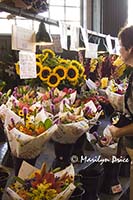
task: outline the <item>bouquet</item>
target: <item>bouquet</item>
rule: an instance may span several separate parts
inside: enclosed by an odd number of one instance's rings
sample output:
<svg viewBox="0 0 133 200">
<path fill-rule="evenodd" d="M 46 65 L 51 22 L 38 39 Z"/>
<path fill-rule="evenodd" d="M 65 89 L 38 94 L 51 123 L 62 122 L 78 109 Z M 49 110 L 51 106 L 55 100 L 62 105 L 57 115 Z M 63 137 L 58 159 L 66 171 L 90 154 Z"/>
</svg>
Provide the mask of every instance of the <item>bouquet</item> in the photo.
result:
<svg viewBox="0 0 133 200">
<path fill-rule="evenodd" d="M 71 106 L 66 103 L 63 103 L 61 111 L 58 115 L 60 122 L 57 129 L 52 137 L 54 141 L 64 144 L 68 144 L 75 143 L 79 137 L 80 137 L 87 131 L 96 123 L 98 118 L 101 113 L 99 112 L 98 114 L 96 111 L 97 110 L 95 106 L 95 111 L 94 110 L 93 115 L 90 119 L 86 119 L 85 116 L 84 110 L 86 110 L 86 108 L 90 106 L 92 108 L 94 105 L 92 101 L 90 101 L 90 103 L 80 106 L 76 108 Z"/>
<path fill-rule="evenodd" d="M 56 88 L 52 88 L 51 90 L 47 91 L 44 93 L 38 93 L 41 98 L 41 102 L 44 107 L 46 111 L 52 113 L 54 115 L 55 115 L 59 112 L 61 108 L 60 108 L 62 104 L 63 101 L 67 102 L 69 104 L 73 104 L 74 100 L 75 102 L 77 92 L 76 91 L 76 90 L 69 88 L 70 89 L 65 88 L 62 90 L 60 90 Z"/>
<path fill-rule="evenodd" d="M 43 109 L 34 116 L 28 116 L 28 114 L 27 110 L 24 110 L 24 119 L 17 115 L 12 111 L 9 109 L 7 109 L 6 117 L 5 122 L 5 128 L 8 139 L 12 154 L 17 157 L 21 158 L 28 159 L 34 158 L 40 154 L 44 144 L 49 140 L 57 128 L 57 125 L 53 123 L 51 117 L 47 116 L 44 110 L 45 109 Z"/>
<path fill-rule="evenodd" d="M 68 166 L 68 167 L 61 171 L 54 173 L 53 171 L 47 172 L 46 171 L 46 164 L 43 164 L 41 170 L 38 169 L 30 165 L 24 161 L 20 169 L 18 177 L 14 177 L 17 181 L 11 185 L 11 186 L 7 188 L 7 192 L 10 197 L 15 200 L 28 200 L 35 199 L 39 200 L 43 199 L 50 200 L 58 200 L 60 199 L 65 200 L 69 199 L 69 198 L 76 187 L 75 188 L 74 181 L 74 170 L 73 165 Z"/>
<path fill-rule="evenodd" d="M 114 109 L 119 111 L 123 111 L 124 107 L 124 94 L 126 90 L 126 88 L 122 87 L 123 86 L 117 84 L 114 80 L 111 80 L 109 85 L 106 90 L 106 93 L 110 102 Z"/>
</svg>

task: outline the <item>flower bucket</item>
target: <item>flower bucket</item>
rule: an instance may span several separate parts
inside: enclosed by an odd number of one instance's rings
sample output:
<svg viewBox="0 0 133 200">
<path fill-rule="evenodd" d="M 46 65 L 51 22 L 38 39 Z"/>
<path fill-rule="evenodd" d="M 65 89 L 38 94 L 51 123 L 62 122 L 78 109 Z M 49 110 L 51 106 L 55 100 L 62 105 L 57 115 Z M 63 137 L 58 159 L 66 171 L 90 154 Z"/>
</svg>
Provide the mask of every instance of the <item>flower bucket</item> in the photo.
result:
<svg viewBox="0 0 133 200">
<path fill-rule="evenodd" d="M 85 190 L 83 188 L 79 187 L 77 187 L 71 196 L 69 200 L 83 200 L 83 196 L 85 192 Z"/>
<path fill-rule="evenodd" d="M 79 162 L 81 158 L 82 155 L 83 157 L 84 153 L 84 146 L 86 138 L 86 134 L 84 134 L 76 141 L 77 142 L 73 144 L 73 148 L 72 152 L 71 161 L 73 163 Z"/>
<path fill-rule="evenodd" d="M 3 192 L 5 187 L 7 183 L 7 181 L 9 177 L 10 174 L 8 169 L 5 167 L 1 165 L 0 168 L 0 199 L 2 199 Z"/>
<path fill-rule="evenodd" d="M 121 163 L 119 176 L 124 177 L 130 177 L 130 164 L 131 160 L 129 156 L 127 154 L 126 158 L 130 161 L 129 162 L 123 163 Z"/>
<path fill-rule="evenodd" d="M 73 144 L 62 144 L 54 141 L 54 149 L 56 158 L 55 159 L 52 164 L 52 168 L 54 169 L 58 167 L 61 167 L 59 168 L 63 169 L 67 166 L 70 165 L 71 161 L 70 160 L 72 153 L 73 148 Z"/>
<path fill-rule="evenodd" d="M 86 200 L 91 199 L 96 200 L 98 199 L 98 195 L 99 195 L 103 180 L 103 167 L 98 165 L 97 163 L 95 166 L 90 167 L 90 170 L 89 167 L 81 172 L 82 177 L 81 180 L 82 185 L 83 183 L 83 187 L 85 190 L 85 194 L 83 196 L 83 200 Z"/>
<path fill-rule="evenodd" d="M 119 180 L 119 175 L 121 163 L 117 163 L 107 162 L 109 163 L 104 163 L 104 175 L 103 184 L 101 190 L 103 193 L 112 194 L 116 194 L 122 192 L 122 188 L 120 183 Z"/>
</svg>

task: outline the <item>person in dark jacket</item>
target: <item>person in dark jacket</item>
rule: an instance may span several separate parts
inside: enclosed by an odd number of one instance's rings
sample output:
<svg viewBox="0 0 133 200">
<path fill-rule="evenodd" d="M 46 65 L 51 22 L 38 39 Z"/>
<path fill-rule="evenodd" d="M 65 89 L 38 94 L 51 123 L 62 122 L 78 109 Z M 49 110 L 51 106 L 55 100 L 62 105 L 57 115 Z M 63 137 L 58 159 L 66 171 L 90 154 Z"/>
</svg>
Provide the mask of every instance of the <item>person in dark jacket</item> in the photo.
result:
<svg viewBox="0 0 133 200">
<path fill-rule="evenodd" d="M 125 143 L 127 152 L 129 155 L 131 159 L 130 176 L 130 200 L 133 200 L 133 73 L 130 74 L 130 75 L 128 87 L 125 94 L 124 99 L 124 105 L 126 112 L 130 115 L 131 121 L 132 122 L 128 125 L 123 126 L 119 128 L 113 125 L 109 126 L 109 129 L 113 138 L 120 138 L 124 136 L 125 138 Z M 120 47 L 120 56 L 124 63 L 132 67 L 133 69 L 133 26 L 125 26 L 127 27 L 123 27 L 118 34 L 118 36 Z"/>
</svg>

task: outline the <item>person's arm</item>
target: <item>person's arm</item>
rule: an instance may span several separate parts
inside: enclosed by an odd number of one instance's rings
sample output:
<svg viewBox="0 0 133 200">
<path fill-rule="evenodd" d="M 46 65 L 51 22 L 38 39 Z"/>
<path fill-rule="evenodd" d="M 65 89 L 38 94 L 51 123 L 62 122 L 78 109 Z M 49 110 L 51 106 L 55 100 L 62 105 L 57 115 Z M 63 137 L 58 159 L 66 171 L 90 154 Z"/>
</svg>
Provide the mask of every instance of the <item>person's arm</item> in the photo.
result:
<svg viewBox="0 0 133 200">
<path fill-rule="evenodd" d="M 111 133 L 114 138 L 118 138 L 124 136 L 133 136 L 133 123 L 130 124 L 126 126 L 122 126 L 124 127 L 120 128 L 113 126 L 114 125 L 109 126 L 109 129 Z"/>
</svg>

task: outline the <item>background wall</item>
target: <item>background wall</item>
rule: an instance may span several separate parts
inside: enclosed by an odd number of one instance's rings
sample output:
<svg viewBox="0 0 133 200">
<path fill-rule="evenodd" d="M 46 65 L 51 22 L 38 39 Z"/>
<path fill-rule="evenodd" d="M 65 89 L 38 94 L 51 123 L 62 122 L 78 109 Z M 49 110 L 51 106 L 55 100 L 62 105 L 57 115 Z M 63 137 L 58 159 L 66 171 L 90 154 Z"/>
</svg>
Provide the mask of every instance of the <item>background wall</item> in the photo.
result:
<svg viewBox="0 0 133 200">
<path fill-rule="evenodd" d="M 109 34 L 113 36 L 117 36 L 117 34 L 121 27 L 122 27 L 127 23 L 128 13 L 128 0 L 102 0 L 102 24 L 101 22 L 102 27 L 101 28 L 103 33 Z"/>
<path fill-rule="evenodd" d="M 92 30 L 106 34 L 109 34 L 115 37 L 116 37 L 121 27 L 125 25 L 127 23 L 128 13 L 128 0 L 92 0 Z"/>
</svg>

